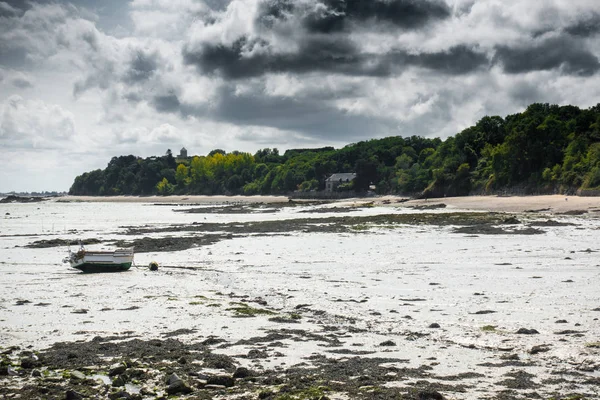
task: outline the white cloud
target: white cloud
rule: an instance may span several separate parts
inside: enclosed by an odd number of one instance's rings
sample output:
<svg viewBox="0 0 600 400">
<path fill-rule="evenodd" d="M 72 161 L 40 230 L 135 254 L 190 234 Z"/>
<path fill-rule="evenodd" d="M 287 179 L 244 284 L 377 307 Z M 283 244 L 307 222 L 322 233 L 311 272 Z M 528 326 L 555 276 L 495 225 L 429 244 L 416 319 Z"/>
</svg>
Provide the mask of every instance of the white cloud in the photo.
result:
<svg viewBox="0 0 600 400">
<path fill-rule="evenodd" d="M 153 129 L 150 133 L 148 139 L 153 142 L 164 143 L 171 143 L 180 139 L 180 134 L 177 128 L 167 123 L 165 123 Z"/>
<path fill-rule="evenodd" d="M 3 147 L 22 148 L 51 149 L 64 147 L 75 134 L 75 123 L 73 114 L 58 105 L 47 104 L 38 100 L 26 100 L 19 96 L 15 95 L 9 98 L 2 104 L 0 114 L 0 141 Z"/>
<path fill-rule="evenodd" d="M 134 0 L 131 4 L 131 17 L 133 21 L 136 35 L 154 37 L 162 39 L 180 39 L 193 21 L 206 14 L 209 10 L 202 2 L 191 0 Z"/>
<path fill-rule="evenodd" d="M 173 143 L 179 143 L 182 139 L 180 130 L 168 123 L 164 123 L 152 129 L 148 129 L 147 127 L 135 127 L 116 132 L 115 134 L 118 143 L 158 144 L 169 145 Z"/>
</svg>

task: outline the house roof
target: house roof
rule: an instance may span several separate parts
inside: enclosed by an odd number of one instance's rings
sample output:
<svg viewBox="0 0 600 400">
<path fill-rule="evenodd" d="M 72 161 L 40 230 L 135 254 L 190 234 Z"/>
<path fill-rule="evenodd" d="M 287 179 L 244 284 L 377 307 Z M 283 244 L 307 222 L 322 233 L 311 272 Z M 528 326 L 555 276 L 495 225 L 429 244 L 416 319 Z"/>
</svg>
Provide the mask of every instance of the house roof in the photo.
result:
<svg viewBox="0 0 600 400">
<path fill-rule="evenodd" d="M 325 180 L 328 181 L 338 181 L 341 179 L 344 183 L 346 180 L 351 181 L 356 178 L 356 174 L 354 173 L 335 173 Z"/>
</svg>

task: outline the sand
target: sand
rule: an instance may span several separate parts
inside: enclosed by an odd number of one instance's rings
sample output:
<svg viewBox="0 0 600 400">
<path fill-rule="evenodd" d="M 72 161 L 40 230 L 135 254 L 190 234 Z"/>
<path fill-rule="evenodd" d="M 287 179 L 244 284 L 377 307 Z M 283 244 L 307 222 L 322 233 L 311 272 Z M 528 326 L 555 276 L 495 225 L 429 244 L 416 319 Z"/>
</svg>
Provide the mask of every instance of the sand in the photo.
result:
<svg viewBox="0 0 600 400">
<path fill-rule="evenodd" d="M 363 205 L 368 202 L 378 206 L 403 206 L 410 207 L 437 204 L 444 204 L 449 207 L 466 210 L 506 212 L 546 211 L 560 213 L 578 211 L 600 211 L 600 197 L 587 197 L 556 195 L 539 195 L 537 196 L 470 196 L 412 200 L 405 201 L 406 197 L 396 196 L 384 196 L 331 200 L 341 205 Z M 61 197 L 55 200 L 59 202 L 118 202 L 169 204 L 220 204 L 263 203 L 270 204 L 288 202 L 289 198 L 285 196 L 206 196 L 190 195 L 188 196 L 119 196 L 105 197 L 83 196 L 69 196 Z M 295 201 L 303 202 L 310 201 L 304 199 Z"/>
</svg>

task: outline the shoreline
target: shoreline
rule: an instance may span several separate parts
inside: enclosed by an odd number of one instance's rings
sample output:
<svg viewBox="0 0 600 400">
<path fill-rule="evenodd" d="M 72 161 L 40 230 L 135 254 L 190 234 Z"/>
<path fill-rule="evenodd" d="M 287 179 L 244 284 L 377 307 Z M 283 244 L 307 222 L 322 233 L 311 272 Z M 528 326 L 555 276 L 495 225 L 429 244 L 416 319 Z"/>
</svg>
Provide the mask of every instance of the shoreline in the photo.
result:
<svg viewBox="0 0 600 400">
<path fill-rule="evenodd" d="M 335 203 L 341 206 L 352 206 L 368 204 L 379 206 L 402 207 L 420 207 L 438 204 L 444 204 L 449 207 L 458 209 L 497 212 L 537 212 L 560 213 L 581 211 L 590 212 L 600 212 L 600 197 L 587 197 L 556 195 L 511 196 L 468 196 L 425 199 L 407 199 L 406 197 L 391 195 L 384 196 L 326 200 L 320 199 L 310 199 L 292 200 L 299 203 L 314 201 L 322 201 Z M 107 197 L 85 196 L 67 196 L 54 199 L 51 201 L 66 203 L 76 202 L 129 203 L 178 204 L 184 205 L 201 204 L 250 204 L 263 203 L 268 204 L 287 203 L 291 200 L 286 196 L 223 196 L 191 195 L 187 196 L 113 196 Z"/>
<path fill-rule="evenodd" d="M 1 335 L 0 398 L 165 398 L 172 394 L 188 398 L 239 399 L 368 398 L 518 400 L 536 391 L 542 398 L 598 398 L 597 378 L 600 367 L 597 282 L 599 272 L 597 232 L 600 226 L 595 199 L 554 196 L 510 197 L 473 197 L 415 200 L 388 196 L 339 200 L 321 204 L 268 197 L 242 198 L 255 204 L 213 204 L 232 197 L 201 197 L 206 206 L 177 206 L 172 197 L 162 198 L 164 206 L 155 206 L 146 198 L 126 198 L 133 203 L 8 204 L 2 225 L 3 243 L 1 320 L 5 321 Z M 136 248 L 136 267 L 119 274 L 81 274 L 59 264 L 67 241 L 82 237 L 104 244 Z M 467 207 L 538 210 L 534 213 L 468 212 Z M 560 214 L 564 208 L 585 209 L 584 213 Z M 154 260 L 161 266 L 151 273 L 147 266 Z M 33 240 L 50 244 L 32 248 Z M 281 201 L 270 206 L 256 200 Z M 190 196 L 184 202 L 200 200 Z"/>
</svg>

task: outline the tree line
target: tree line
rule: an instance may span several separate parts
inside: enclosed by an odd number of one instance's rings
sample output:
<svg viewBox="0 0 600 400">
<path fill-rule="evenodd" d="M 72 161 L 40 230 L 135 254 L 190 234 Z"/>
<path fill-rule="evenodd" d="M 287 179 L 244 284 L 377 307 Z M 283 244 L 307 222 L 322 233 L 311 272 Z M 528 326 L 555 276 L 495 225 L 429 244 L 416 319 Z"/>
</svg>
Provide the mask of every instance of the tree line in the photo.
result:
<svg viewBox="0 0 600 400">
<path fill-rule="evenodd" d="M 504 117 L 486 116 L 474 125 L 447 139 L 396 136 L 353 143 L 337 150 L 332 147 L 287 150 L 283 155 L 275 148 L 260 149 L 254 154 L 235 151 L 228 153 L 217 148 L 205 156 L 176 159 L 169 150 L 164 156 L 141 158 L 132 155 L 113 157 L 105 169 L 88 172 L 76 177 L 68 194 L 103 196 L 119 195 L 220 194 L 288 194 L 295 191 L 319 191 L 325 189 L 325 181 L 332 173 L 355 172 L 356 180 L 340 189 L 361 193 L 374 186 L 378 194 L 398 194 L 422 197 L 437 197 L 517 191 L 521 193 L 565 193 L 600 188 L 600 104 L 586 109 L 568 105 L 562 106 L 537 103 L 530 105 L 524 112 Z"/>
</svg>

